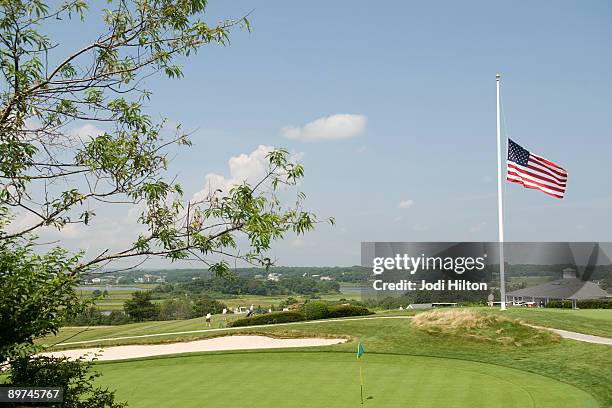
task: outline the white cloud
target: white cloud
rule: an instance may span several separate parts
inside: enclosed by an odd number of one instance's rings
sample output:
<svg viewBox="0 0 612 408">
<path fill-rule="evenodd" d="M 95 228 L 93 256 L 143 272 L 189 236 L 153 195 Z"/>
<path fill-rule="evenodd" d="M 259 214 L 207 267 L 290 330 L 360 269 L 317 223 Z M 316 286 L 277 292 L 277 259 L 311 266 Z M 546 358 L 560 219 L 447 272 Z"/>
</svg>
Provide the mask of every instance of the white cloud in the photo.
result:
<svg viewBox="0 0 612 408">
<path fill-rule="evenodd" d="M 398 223 L 402 221 L 403 219 L 403 217 L 399 216 L 396 217 L 392 220 L 396 223 Z"/>
<path fill-rule="evenodd" d="M 357 152 L 358 154 L 363 153 L 367 150 L 367 147 L 363 145 L 358 147 L 354 150 L 356 154 Z"/>
<path fill-rule="evenodd" d="M 41 122 L 37 119 L 39 118 L 30 117 L 25 120 L 24 126 L 24 130 L 27 130 L 34 131 L 40 128 L 41 126 Z"/>
<path fill-rule="evenodd" d="M 264 177 L 268 168 L 268 160 L 267 155 L 275 148 L 271 146 L 260 145 L 255 150 L 248 154 L 241 154 L 232 157 L 228 160 L 229 172 L 229 176 L 226 176 L 214 173 L 210 173 L 205 176 L 205 184 L 203 189 L 193 195 L 191 202 L 196 202 L 201 201 L 212 195 L 216 190 L 220 190 L 224 193 L 228 193 L 231 188 L 246 181 L 248 183 L 252 185 L 256 183 Z M 301 158 L 301 154 L 296 153 L 291 155 L 291 161 L 297 161 Z"/>
<path fill-rule="evenodd" d="M 69 136 L 74 139 L 82 141 L 88 141 L 98 136 L 99 135 L 104 133 L 104 131 L 89 123 L 87 123 L 79 127 L 73 129 L 69 132 Z"/>
<path fill-rule="evenodd" d="M 412 206 L 414 202 L 412 201 L 414 200 L 406 199 L 408 200 L 404 200 L 400 201 L 397 207 L 400 209 L 406 209 Z"/>
<path fill-rule="evenodd" d="M 21 213 L 12 214 L 14 218 L 12 220 L 6 228 L 6 232 L 10 234 L 17 233 L 38 224 L 42 220 L 38 216 L 33 213 L 29 212 L 19 212 Z"/>
<path fill-rule="evenodd" d="M 281 134 L 285 137 L 289 139 L 301 141 L 330 140 L 349 139 L 358 135 L 365 131 L 367 123 L 367 119 L 364 115 L 350 114 L 336 114 L 329 116 L 320 118 L 308 123 L 302 127 L 296 126 L 286 126 L 281 129 Z"/>
</svg>

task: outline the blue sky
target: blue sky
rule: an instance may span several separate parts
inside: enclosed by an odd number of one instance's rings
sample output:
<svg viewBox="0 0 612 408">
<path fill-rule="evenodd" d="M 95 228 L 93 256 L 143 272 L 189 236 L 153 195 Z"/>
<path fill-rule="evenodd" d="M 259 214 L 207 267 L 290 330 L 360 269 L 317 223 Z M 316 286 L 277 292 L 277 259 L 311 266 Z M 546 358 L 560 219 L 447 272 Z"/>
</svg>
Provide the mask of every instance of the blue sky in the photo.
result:
<svg viewBox="0 0 612 408">
<path fill-rule="evenodd" d="M 178 151 L 172 166 L 189 194 L 202 190 L 207 173 L 229 176 L 228 159 L 239 154 L 251 154 L 259 145 L 282 146 L 301 155 L 307 176 L 299 188 L 308 195 L 308 207 L 323 217 L 336 216 L 336 227 L 322 226 L 317 231 L 276 244 L 273 253 L 280 265 L 358 265 L 360 241 L 466 241 L 497 239 L 495 105 L 495 72 L 501 72 L 505 127 L 503 135 L 568 169 L 569 175 L 567 198 L 558 201 L 542 193 L 506 183 L 506 240 L 612 241 L 612 189 L 610 181 L 612 67 L 612 4 L 608 1 L 545 1 L 537 2 L 441 1 L 427 2 L 305 1 L 211 1 L 208 14 L 211 21 L 251 12 L 252 32 L 234 31 L 231 47 L 209 47 L 184 63 L 185 79 L 178 81 L 152 79 L 147 86 L 155 92 L 149 108 L 154 115 L 166 116 L 194 131 L 192 149 Z M 354 114 L 368 119 L 364 130 L 341 140 L 300 141 L 283 137 L 282 127 L 303 125 L 335 114 Z M 79 44 L 79 38 L 70 38 L 65 45 Z M 150 262 L 149 267 L 164 266 L 159 262 Z"/>
</svg>

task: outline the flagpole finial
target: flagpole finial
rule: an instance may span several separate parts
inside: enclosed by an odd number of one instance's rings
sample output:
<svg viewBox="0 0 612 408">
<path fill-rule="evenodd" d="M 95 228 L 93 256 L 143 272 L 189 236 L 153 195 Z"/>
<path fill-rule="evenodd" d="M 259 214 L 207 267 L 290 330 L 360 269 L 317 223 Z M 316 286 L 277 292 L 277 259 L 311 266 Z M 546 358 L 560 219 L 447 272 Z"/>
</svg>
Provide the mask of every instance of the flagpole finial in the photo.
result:
<svg viewBox="0 0 612 408">
<path fill-rule="evenodd" d="M 500 81 L 501 77 L 501 75 L 502 74 L 498 73 L 496 75 L 496 80 L 499 81 Z"/>
</svg>

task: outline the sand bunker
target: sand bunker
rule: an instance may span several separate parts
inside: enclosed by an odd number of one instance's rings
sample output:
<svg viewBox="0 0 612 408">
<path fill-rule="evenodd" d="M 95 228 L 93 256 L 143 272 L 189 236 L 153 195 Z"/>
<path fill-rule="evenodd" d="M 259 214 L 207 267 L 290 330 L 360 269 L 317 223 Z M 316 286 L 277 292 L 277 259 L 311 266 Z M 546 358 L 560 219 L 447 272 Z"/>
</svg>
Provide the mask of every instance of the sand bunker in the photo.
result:
<svg viewBox="0 0 612 408">
<path fill-rule="evenodd" d="M 252 335 L 236 335 L 186 342 L 150 345 L 129 345 L 98 348 L 90 348 L 58 351 L 41 354 L 47 356 L 61 357 L 63 356 L 75 359 L 82 356 L 89 361 L 97 354 L 97 361 L 117 360 L 184 353 L 210 351 L 265 349 L 321 346 L 332 345 L 346 342 L 346 339 L 316 338 L 290 338 L 282 339 Z"/>
</svg>

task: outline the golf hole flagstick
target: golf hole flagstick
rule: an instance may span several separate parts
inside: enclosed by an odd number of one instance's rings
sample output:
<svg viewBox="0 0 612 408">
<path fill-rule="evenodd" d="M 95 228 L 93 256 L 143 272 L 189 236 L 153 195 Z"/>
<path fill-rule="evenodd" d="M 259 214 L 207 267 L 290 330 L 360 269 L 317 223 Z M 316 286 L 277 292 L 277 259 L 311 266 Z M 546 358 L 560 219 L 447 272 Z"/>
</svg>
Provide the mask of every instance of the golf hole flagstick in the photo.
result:
<svg viewBox="0 0 612 408">
<path fill-rule="evenodd" d="M 364 355 L 365 351 L 365 349 L 362 343 L 358 343 L 357 354 L 357 358 L 359 362 L 360 387 L 360 392 L 361 404 L 365 403 L 364 402 L 363 397 L 363 384 L 364 386 L 363 375 L 362 364 L 363 360 L 362 356 Z"/>
</svg>

